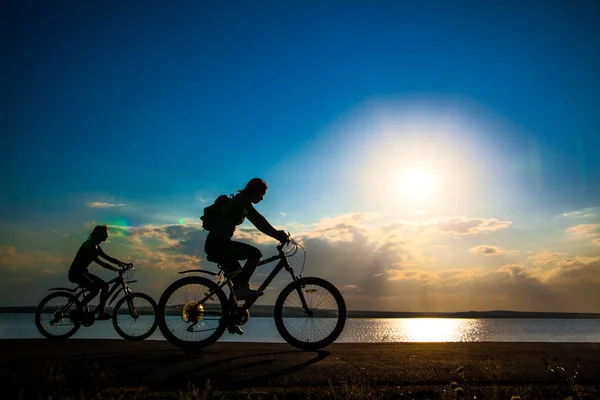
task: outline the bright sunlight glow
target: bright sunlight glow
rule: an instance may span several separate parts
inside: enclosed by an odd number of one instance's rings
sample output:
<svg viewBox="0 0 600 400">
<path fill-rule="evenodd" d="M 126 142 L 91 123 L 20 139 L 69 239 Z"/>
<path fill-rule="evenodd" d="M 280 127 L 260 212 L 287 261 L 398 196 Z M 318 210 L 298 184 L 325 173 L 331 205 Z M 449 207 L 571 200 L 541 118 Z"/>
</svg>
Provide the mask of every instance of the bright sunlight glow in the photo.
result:
<svg viewBox="0 0 600 400">
<path fill-rule="evenodd" d="M 433 175 L 425 169 L 414 169 L 405 172 L 402 177 L 400 184 L 401 193 L 404 197 L 413 202 L 420 202 L 431 199 L 434 194 L 436 181 Z"/>
</svg>

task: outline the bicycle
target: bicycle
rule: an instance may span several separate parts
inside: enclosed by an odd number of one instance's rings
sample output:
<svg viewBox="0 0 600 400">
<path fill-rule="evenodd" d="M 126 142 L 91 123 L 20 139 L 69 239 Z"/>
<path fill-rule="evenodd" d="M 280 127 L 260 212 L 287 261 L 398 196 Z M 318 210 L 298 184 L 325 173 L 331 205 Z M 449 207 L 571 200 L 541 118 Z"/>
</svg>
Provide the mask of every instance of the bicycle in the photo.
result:
<svg viewBox="0 0 600 400">
<path fill-rule="evenodd" d="M 183 274 L 198 272 L 218 277 L 218 282 L 202 276 L 191 276 L 182 278 L 172 283 L 162 294 L 158 304 L 159 312 L 159 328 L 164 337 L 172 344 L 186 351 L 194 351 L 210 345 L 217 341 L 228 328 L 229 333 L 234 333 L 234 327 L 246 324 L 250 318 L 250 309 L 258 297 L 250 298 L 241 306 L 236 298 L 234 287 L 231 280 L 239 271 L 229 274 L 224 272 L 218 261 L 209 257 L 207 261 L 216 262 L 220 272 L 195 269 L 177 272 Z M 260 266 L 279 260 L 273 270 L 258 289 L 264 291 L 279 272 L 285 268 L 291 275 L 293 281 L 283 288 L 275 303 L 273 315 L 278 332 L 285 341 L 295 347 L 305 350 L 314 350 L 326 347 L 337 339 L 343 330 L 346 320 L 346 306 L 342 295 L 334 285 L 323 279 L 315 277 L 300 277 L 307 257 L 303 247 L 289 237 L 288 243 L 281 243 L 277 246 L 278 254 L 258 262 Z M 300 247 L 304 252 L 304 261 L 300 275 L 296 276 L 287 259 L 298 251 Z M 285 245 L 294 247 L 285 254 L 283 249 Z M 227 285 L 230 293 L 228 299 L 223 289 Z M 296 332 L 294 328 L 302 329 L 304 332 Z"/>
<path fill-rule="evenodd" d="M 77 332 L 80 326 L 89 327 L 93 325 L 96 320 L 95 316 L 98 311 L 98 306 L 91 312 L 88 304 L 82 306 L 81 302 L 88 292 L 83 286 L 79 285 L 74 289 L 62 287 L 50 288 L 49 291 L 56 291 L 41 300 L 36 310 L 35 317 L 35 323 L 38 330 L 45 338 L 57 340 L 67 339 Z M 126 294 L 114 305 L 112 323 L 117 333 L 126 340 L 143 340 L 150 336 L 157 329 L 157 304 L 149 295 L 142 293 L 134 293 L 128 285 L 138 281 L 130 279 L 135 268 L 131 265 L 118 270 L 118 276 L 107 283 L 112 286 L 109 290 L 108 299 L 112 295 L 109 305 L 122 293 Z M 134 328 L 132 332 L 124 331 L 130 327 Z M 137 322 L 140 326 L 139 328 L 133 327 Z M 67 329 L 57 333 L 57 331 L 63 328 Z"/>
</svg>

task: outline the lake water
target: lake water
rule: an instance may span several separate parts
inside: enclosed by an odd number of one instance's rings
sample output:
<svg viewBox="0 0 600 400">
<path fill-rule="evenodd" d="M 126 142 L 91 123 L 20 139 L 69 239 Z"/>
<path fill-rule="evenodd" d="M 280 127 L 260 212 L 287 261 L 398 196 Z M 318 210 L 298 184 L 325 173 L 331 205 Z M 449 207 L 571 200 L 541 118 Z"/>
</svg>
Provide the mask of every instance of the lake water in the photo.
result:
<svg viewBox="0 0 600 400">
<path fill-rule="evenodd" d="M 389 342 L 566 342 L 600 342 L 600 319 L 465 319 L 443 318 L 405 318 L 391 319 L 348 319 L 344 331 L 336 342 L 345 343 Z M 219 341 L 252 342 L 284 342 L 277 331 L 273 319 L 254 317 L 243 328 L 244 336 L 225 333 Z M 33 314 L 7 314 L 0 314 L 0 338 L 42 338 L 35 326 Z M 88 338 L 121 339 L 114 329 L 111 321 L 97 321 L 90 327 L 81 327 L 72 338 Z M 165 340 L 158 330 L 148 340 Z"/>
</svg>

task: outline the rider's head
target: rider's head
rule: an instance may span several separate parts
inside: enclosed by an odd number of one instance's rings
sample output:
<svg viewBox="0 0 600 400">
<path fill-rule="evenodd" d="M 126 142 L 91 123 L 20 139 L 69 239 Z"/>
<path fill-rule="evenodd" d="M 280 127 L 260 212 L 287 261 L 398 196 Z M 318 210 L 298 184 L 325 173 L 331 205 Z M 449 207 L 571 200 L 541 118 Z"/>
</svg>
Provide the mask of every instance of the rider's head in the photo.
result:
<svg viewBox="0 0 600 400">
<path fill-rule="evenodd" d="M 248 195 L 252 203 L 256 204 L 263 200 L 265 194 L 268 188 L 267 183 L 263 180 L 259 178 L 253 178 L 247 183 L 245 187 L 241 192 L 242 192 Z"/>
<path fill-rule="evenodd" d="M 98 244 L 104 241 L 108 238 L 108 226 L 106 225 L 97 225 L 93 230 L 89 236 L 88 238 L 93 240 L 96 244 Z"/>
</svg>

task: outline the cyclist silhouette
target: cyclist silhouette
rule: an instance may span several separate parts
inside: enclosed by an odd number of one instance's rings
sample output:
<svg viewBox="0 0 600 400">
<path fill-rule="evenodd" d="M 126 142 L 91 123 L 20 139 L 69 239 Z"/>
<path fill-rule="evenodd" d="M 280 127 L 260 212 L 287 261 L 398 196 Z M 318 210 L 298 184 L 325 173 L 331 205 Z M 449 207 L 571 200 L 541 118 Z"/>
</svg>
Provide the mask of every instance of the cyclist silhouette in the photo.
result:
<svg viewBox="0 0 600 400">
<path fill-rule="evenodd" d="M 259 178 L 253 178 L 246 185 L 244 189 L 240 190 L 230 201 L 225 211 L 208 234 L 205 243 L 205 252 L 208 257 L 216 261 L 226 272 L 230 273 L 242 269 L 239 273 L 232 278 L 237 299 L 242 300 L 252 297 L 262 296 L 263 292 L 258 290 L 252 290 L 248 284 L 262 256 L 259 249 L 248 244 L 231 240 L 238 225 L 242 224 L 246 218 L 261 232 L 281 242 L 287 242 L 288 236 L 283 230 L 277 230 L 254 208 L 253 204 L 258 204 L 265 196 L 268 186 L 265 181 Z M 246 260 L 244 267 L 240 265 L 239 260 Z"/>
<path fill-rule="evenodd" d="M 80 285 L 89 291 L 82 301 L 82 306 L 84 306 L 101 292 L 98 308 L 99 311 L 98 320 L 107 320 L 113 317 L 105 311 L 105 304 L 108 297 L 109 285 L 104 280 L 88 271 L 89 264 L 94 261 L 105 268 L 114 271 L 120 270 L 103 261 L 98 257 L 101 257 L 108 261 L 121 266 L 130 266 L 133 264 L 127 264 L 120 261 L 105 254 L 99 244 L 108 238 L 108 226 L 104 225 L 98 225 L 93 230 L 86 241 L 80 247 L 70 267 L 68 274 L 69 281 Z"/>
</svg>

